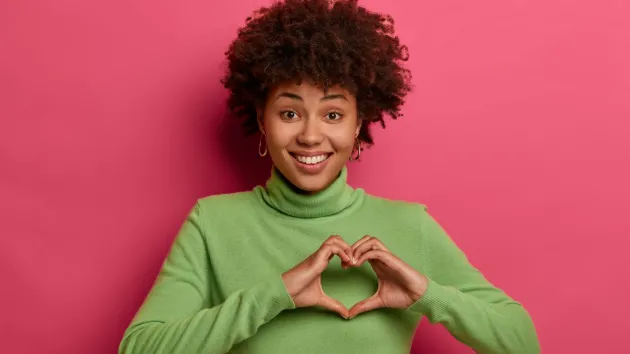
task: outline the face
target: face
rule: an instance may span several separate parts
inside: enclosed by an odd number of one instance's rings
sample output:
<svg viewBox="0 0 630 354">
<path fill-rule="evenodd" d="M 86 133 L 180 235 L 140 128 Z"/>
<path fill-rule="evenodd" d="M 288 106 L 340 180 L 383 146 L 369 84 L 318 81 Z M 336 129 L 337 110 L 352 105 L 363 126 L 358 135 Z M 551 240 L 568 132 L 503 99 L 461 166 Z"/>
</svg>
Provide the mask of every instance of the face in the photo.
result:
<svg viewBox="0 0 630 354">
<path fill-rule="evenodd" d="M 313 193 L 323 190 L 335 180 L 351 155 L 361 125 L 357 115 L 356 98 L 346 90 L 340 87 L 332 87 L 325 93 L 320 87 L 304 82 L 299 85 L 292 83 L 281 84 L 270 92 L 263 108 L 258 111 L 260 129 L 265 135 L 269 153 L 276 168 L 295 186 L 304 192 Z"/>
</svg>

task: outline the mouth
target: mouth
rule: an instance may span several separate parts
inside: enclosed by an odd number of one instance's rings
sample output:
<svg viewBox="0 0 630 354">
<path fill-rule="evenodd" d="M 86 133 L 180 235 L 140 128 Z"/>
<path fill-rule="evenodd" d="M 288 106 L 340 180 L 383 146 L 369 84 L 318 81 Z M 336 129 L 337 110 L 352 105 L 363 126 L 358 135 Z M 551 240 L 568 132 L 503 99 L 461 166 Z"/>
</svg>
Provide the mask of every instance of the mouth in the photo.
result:
<svg viewBox="0 0 630 354">
<path fill-rule="evenodd" d="M 291 153 L 291 156 L 298 162 L 305 165 L 313 166 L 318 165 L 322 163 L 328 159 L 332 153 L 323 153 L 318 155 L 310 156 L 301 155 L 293 153 Z"/>
<path fill-rule="evenodd" d="M 321 165 L 327 161 L 332 154 L 333 153 L 322 153 L 315 155 L 311 155 L 307 156 L 305 155 L 301 155 L 297 153 L 290 153 L 296 162 L 305 167 L 315 167 Z"/>
</svg>

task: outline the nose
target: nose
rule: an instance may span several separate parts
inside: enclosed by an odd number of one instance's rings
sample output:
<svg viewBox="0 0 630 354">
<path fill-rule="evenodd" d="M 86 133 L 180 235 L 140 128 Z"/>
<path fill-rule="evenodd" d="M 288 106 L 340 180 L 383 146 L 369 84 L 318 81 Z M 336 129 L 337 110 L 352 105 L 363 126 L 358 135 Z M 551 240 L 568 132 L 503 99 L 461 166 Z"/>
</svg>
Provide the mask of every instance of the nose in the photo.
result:
<svg viewBox="0 0 630 354">
<path fill-rule="evenodd" d="M 297 142 L 304 145 L 311 146 L 317 145 L 323 142 L 324 137 L 321 126 L 322 122 L 318 119 L 314 118 L 308 118 L 303 121 L 302 129 L 300 133 L 297 138 Z"/>
</svg>

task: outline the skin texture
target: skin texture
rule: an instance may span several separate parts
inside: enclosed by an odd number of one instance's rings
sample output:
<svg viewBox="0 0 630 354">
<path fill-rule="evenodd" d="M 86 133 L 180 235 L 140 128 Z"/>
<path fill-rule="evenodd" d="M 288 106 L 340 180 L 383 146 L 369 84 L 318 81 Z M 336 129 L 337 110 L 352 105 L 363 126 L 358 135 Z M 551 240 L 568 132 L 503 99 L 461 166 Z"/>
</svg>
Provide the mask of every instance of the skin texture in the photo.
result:
<svg viewBox="0 0 630 354">
<path fill-rule="evenodd" d="M 352 153 L 362 122 L 357 118 L 356 99 L 350 92 L 336 85 L 325 92 L 318 86 L 303 82 L 301 84 L 285 83 L 277 86 L 269 93 L 264 107 L 259 108 L 259 127 L 266 141 L 268 151 L 274 164 L 285 178 L 302 193 L 316 193 L 326 188 L 336 179 Z M 283 275 L 285 286 L 297 307 L 321 306 L 349 319 L 361 313 L 379 308 L 406 308 L 419 299 L 426 291 L 427 279 L 389 251 L 381 241 L 374 237 L 367 235 L 352 245 L 348 245 L 340 235 L 332 235 L 315 252 Z M 338 301 L 325 294 L 321 285 L 321 276 L 334 255 L 340 257 L 344 268 L 354 267 L 369 262 L 378 278 L 378 289 L 374 295 L 358 303 L 348 310 Z M 303 171 L 294 154 L 324 153 L 329 156 L 324 165 L 314 171 Z"/>
<path fill-rule="evenodd" d="M 265 139 L 269 153 L 276 168 L 298 189 L 307 193 L 314 193 L 324 189 L 334 181 L 349 158 L 362 123 L 357 116 L 356 98 L 349 92 L 339 86 L 332 87 L 326 92 L 314 85 L 302 81 L 302 84 L 286 83 L 277 86 L 268 95 L 264 109 L 259 109 L 259 127 Z M 292 154 L 300 154 L 322 152 L 330 155 L 323 170 L 315 174 L 305 172 L 298 167 Z"/>
<path fill-rule="evenodd" d="M 351 263 L 345 267 L 360 266 L 367 261 L 376 273 L 378 280 L 378 288 L 374 295 L 354 305 L 349 311 L 349 319 L 361 313 L 380 308 L 396 308 L 403 309 L 408 307 L 420 299 L 427 289 L 428 281 L 426 277 L 418 272 L 392 253 L 386 247 L 378 238 L 367 235 L 351 246 Z"/>
<path fill-rule="evenodd" d="M 381 241 L 374 237 L 367 235 L 351 246 L 346 243 L 340 235 L 334 235 L 329 238 L 312 254 L 293 268 L 282 275 L 286 287 L 296 306 L 300 307 L 319 306 L 337 313 L 344 318 L 351 319 L 362 313 L 381 308 L 392 308 L 405 309 L 420 299 L 426 291 L 428 282 L 427 278 L 390 252 Z M 338 256 L 342 261 L 342 266 L 346 269 L 352 267 L 359 266 L 368 261 L 378 277 L 378 289 L 372 296 L 357 303 L 349 310 L 337 300 L 328 296 L 323 290 L 320 277 L 334 256 Z"/>
</svg>

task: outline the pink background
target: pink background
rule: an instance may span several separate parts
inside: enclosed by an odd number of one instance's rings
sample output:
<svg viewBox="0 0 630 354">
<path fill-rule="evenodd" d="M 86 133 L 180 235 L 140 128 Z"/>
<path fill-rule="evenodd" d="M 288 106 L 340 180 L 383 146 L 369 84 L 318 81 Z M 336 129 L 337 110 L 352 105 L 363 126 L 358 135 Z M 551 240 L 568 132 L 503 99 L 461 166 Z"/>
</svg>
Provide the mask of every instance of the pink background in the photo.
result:
<svg viewBox="0 0 630 354">
<path fill-rule="evenodd" d="M 262 1 L 164 1 L 4 0 L 0 5 L 0 191 L 1 353 L 114 353 L 124 330 L 148 290 L 187 211 L 199 196 L 248 189 L 267 178 L 268 162 L 257 157 L 257 139 L 242 139 L 237 121 L 223 119 L 226 94 L 219 83 L 224 50 L 245 18 Z M 376 132 L 376 146 L 362 154 L 363 161 L 350 166 L 350 182 L 373 194 L 423 202 L 489 279 L 525 304 L 535 319 L 544 353 L 629 353 L 628 252 L 630 245 L 630 5 L 627 1 L 491 0 L 390 1 L 362 1 L 368 8 L 393 14 L 402 40 L 409 45 L 416 89 L 409 98 L 404 118 Z M 440 327 L 421 323 L 412 353 L 471 353 Z"/>
</svg>

